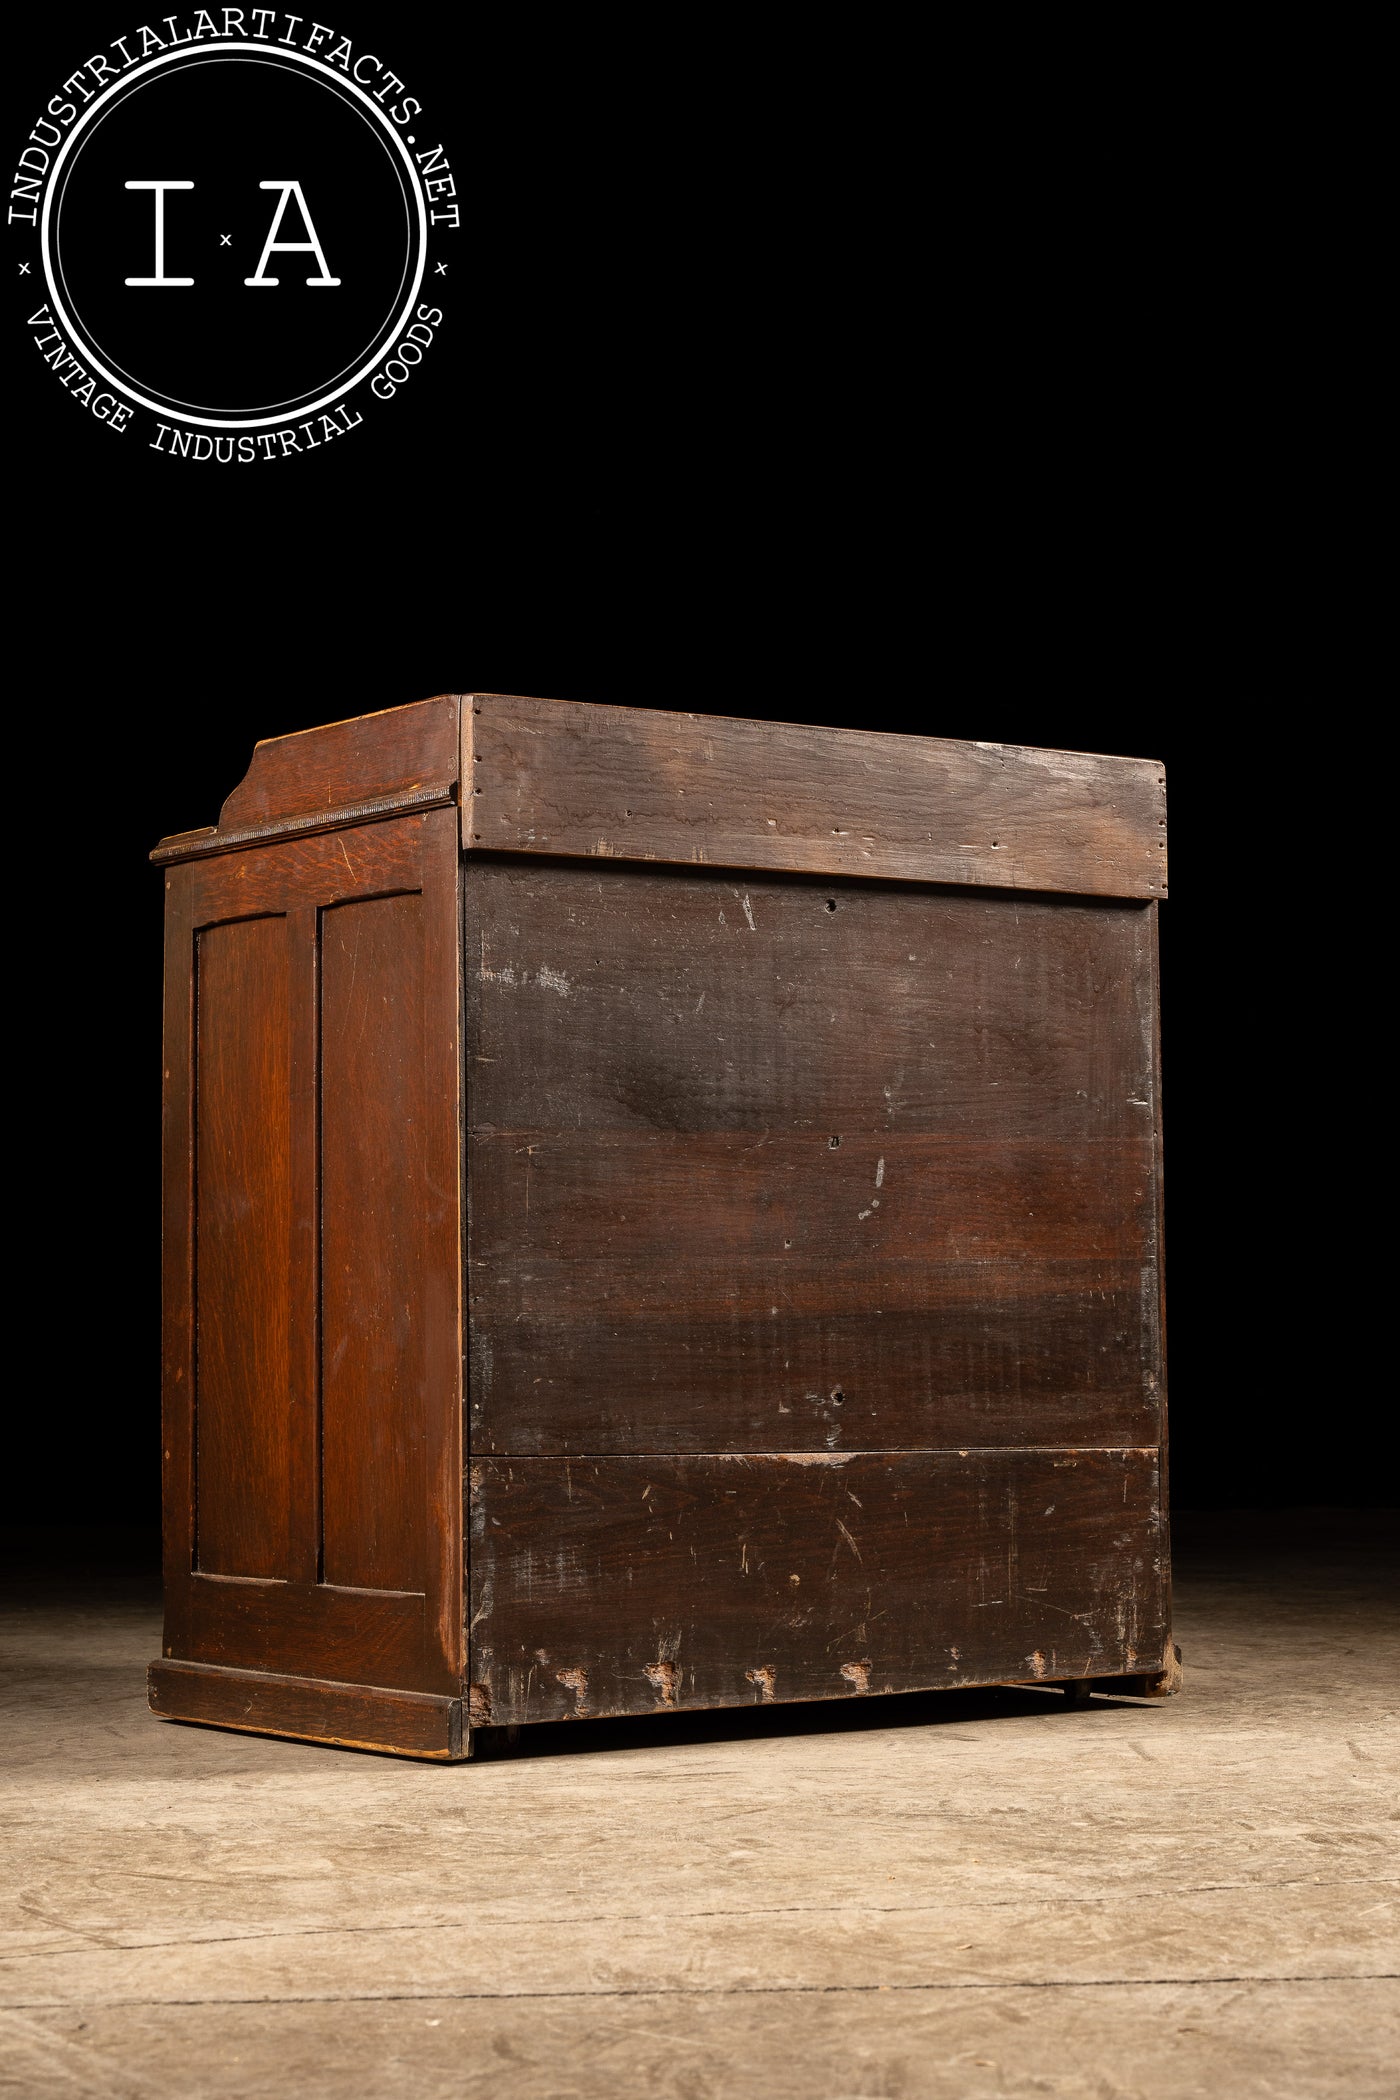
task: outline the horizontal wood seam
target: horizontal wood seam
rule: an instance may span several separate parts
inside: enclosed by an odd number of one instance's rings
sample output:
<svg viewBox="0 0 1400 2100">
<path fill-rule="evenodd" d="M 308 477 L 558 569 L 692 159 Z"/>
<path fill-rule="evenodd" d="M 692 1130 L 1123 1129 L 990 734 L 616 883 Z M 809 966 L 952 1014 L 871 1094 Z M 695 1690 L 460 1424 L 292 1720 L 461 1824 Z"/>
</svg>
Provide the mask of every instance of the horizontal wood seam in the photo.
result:
<svg viewBox="0 0 1400 2100">
<path fill-rule="evenodd" d="M 670 1460 L 721 1459 L 732 1461 L 771 1460 L 792 1463 L 840 1464 L 850 1459 L 913 1456 L 1001 1457 L 1036 1454 L 1157 1456 L 1162 1448 L 1159 1443 L 1098 1445 L 1072 1444 L 1004 1444 L 976 1446 L 852 1446 L 838 1450 L 729 1449 L 717 1451 L 681 1449 L 634 1449 L 607 1451 L 515 1452 L 497 1449 L 473 1450 L 472 1457 L 493 1462 L 571 1464 L 582 1462 L 629 1462 L 642 1459 Z"/>
</svg>

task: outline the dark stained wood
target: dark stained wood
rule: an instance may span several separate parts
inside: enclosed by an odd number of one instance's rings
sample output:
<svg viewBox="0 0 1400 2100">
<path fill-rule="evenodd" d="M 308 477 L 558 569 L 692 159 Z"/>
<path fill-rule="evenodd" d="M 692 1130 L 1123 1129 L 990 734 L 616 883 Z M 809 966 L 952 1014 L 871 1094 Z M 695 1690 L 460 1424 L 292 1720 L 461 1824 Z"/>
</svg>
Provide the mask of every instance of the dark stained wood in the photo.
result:
<svg viewBox="0 0 1400 2100">
<path fill-rule="evenodd" d="M 466 1756 L 461 1699 L 315 1680 L 307 1677 L 210 1668 L 187 1663 L 154 1663 L 148 1672 L 150 1708 L 161 1718 L 446 1762 Z"/>
<path fill-rule="evenodd" d="M 1143 1284 L 1155 1225 L 1149 930 L 1144 909 L 869 885 L 828 890 L 783 879 L 500 861 L 469 864 L 467 890 L 472 1168 L 472 1438 L 477 1451 L 871 1448 L 1052 1441 L 1145 1444 L 1159 1435 L 1155 1283 Z"/>
<path fill-rule="evenodd" d="M 166 840 L 165 1656 L 152 1675 L 156 1710 L 177 1717 L 444 1758 L 463 1754 L 472 1728 L 581 1715 L 1030 1680 L 1157 1696 L 1175 1688 L 1166 1525 L 1156 901 L 1165 885 L 1161 769 L 1149 763 L 495 697 L 447 698 L 261 745 L 215 828 Z"/>
<path fill-rule="evenodd" d="M 1157 1452 L 1150 1450 L 852 1454 L 845 1458 L 639 1455 L 592 1460 L 502 1459 L 473 1462 L 471 1681 L 496 1724 L 659 1709 L 834 1697 L 975 1683 L 1120 1675 L 1161 1659 L 1166 1633 Z"/>
<path fill-rule="evenodd" d="M 246 778 L 226 799 L 217 825 L 164 838 L 150 857 L 159 864 L 227 852 L 277 835 L 341 828 L 400 813 L 438 806 L 454 799 L 459 767 L 458 699 L 454 694 L 258 743 Z"/>
<path fill-rule="evenodd" d="M 424 1588 L 426 1453 L 424 1330 L 416 1291 L 423 1268 L 421 1217 L 429 1173 L 424 1147 L 424 910 L 421 895 L 344 904 L 323 914 L 322 1122 L 323 1548 L 325 1581 L 353 1586 L 419 1590 Z"/>
<path fill-rule="evenodd" d="M 1166 894 L 1165 779 L 1156 761 L 596 705 L 583 706 L 519 696 L 477 694 L 463 698 L 462 841 L 468 849 L 690 863 L 1147 898 Z"/>
<path fill-rule="evenodd" d="M 836 1152 L 820 1135 L 705 1133 L 485 1133 L 474 1137 L 470 1171 L 483 1208 L 478 1253 L 484 1262 L 555 1257 L 582 1242 L 609 1262 L 722 1261 L 734 1269 L 754 1258 L 776 1258 L 786 1246 L 819 1263 L 838 1264 L 850 1256 L 877 1262 L 1142 1258 L 1151 1221 L 1151 1156 L 1145 1144 L 909 1134 L 845 1140 Z"/>
<path fill-rule="evenodd" d="M 204 1572 L 284 1578 L 291 1574 L 290 1419 L 290 1115 L 291 1097 L 288 929 L 285 916 L 267 916 L 207 927 L 198 936 L 196 967 L 198 1030 L 196 1301 L 197 1307 L 196 1560 Z"/>
<path fill-rule="evenodd" d="M 456 1683 L 426 1638 L 424 1594 L 315 1584 L 267 1582 L 196 1575 L 185 1584 L 183 1642 L 178 1652 L 188 1659 L 205 1663 L 396 1685 L 425 1692 L 455 1691 Z"/>
<path fill-rule="evenodd" d="M 516 858 L 469 863 L 467 937 L 474 1128 L 809 1132 L 830 1135 L 981 1131 L 990 1137 L 1142 1137 L 1152 1128 L 1152 931 L 1149 908 L 878 884 L 820 884 L 783 877 L 546 864 Z M 601 1069 L 592 1084 L 578 1069 L 580 1043 Z"/>
<path fill-rule="evenodd" d="M 840 1266 L 784 1262 L 620 1264 L 601 1257 L 495 1266 L 475 1301 L 471 1342 L 471 1426 L 475 1451 L 606 1453 L 638 1447 L 675 1452 L 721 1448 L 744 1451 L 1057 1443 L 1115 1446 L 1156 1442 L 1162 1416 L 1152 1364 L 1155 1294 L 1134 1263 L 1024 1262 L 1014 1264 L 847 1262 Z"/>
</svg>

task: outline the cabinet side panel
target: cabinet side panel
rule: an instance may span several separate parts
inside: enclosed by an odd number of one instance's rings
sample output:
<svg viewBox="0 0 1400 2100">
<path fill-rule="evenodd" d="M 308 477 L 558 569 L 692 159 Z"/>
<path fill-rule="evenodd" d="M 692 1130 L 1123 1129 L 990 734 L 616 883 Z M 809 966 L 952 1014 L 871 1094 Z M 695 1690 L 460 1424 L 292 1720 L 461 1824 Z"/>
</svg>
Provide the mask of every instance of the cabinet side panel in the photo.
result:
<svg viewBox="0 0 1400 2100">
<path fill-rule="evenodd" d="M 459 1158 L 459 924 L 455 811 L 447 808 L 319 837 L 258 846 L 170 872 L 166 1020 L 165 1401 L 166 1661 L 457 1698 L 462 1654 Z M 196 1553 L 190 1511 L 199 1502 L 203 1525 Z"/>
<path fill-rule="evenodd" d="M 271 916 L 206 927 L 197 938 L 197 1057 L 196 1298 L 197 1312 L 196 1501 L 197 1566 L 208 1573 L 283 1578 L 289 1575 L 291 1459 L 289 1434 L 290 1056 L 289 964 L 286 918 Z"/>
<path fill-rule="evenodd" d="M 422 1221 L 428 1205 L 424 1088 L 424 911 L 421 893 L 344 904 L 322 914 L 322 1084 L 323 1548 L 325 1581 L 354 1587 L 422 1591 L 425 1585 L 423 1510 L 427 1493 Z"/>
</svg>

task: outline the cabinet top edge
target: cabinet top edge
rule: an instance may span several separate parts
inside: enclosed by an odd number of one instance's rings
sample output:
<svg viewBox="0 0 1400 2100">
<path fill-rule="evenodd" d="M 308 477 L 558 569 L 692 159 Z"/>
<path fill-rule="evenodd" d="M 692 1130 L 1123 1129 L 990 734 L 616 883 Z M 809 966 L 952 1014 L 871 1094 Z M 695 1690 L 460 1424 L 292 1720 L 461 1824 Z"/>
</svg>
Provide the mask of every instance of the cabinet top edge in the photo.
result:
<svg viewBox="0 0 1400 2100">
<path fill-rule="evenodd" d="M 1166 895 L 1165 768 L 1149 758 L 487 692 L 464 691 L 259 740 L 244 778 L 224 802 L 217 824 L 166 836 L 149 857 L 163 865 L 459 800 L 462 850 L 641 861 L 1161 899 Z"/>
</svg>

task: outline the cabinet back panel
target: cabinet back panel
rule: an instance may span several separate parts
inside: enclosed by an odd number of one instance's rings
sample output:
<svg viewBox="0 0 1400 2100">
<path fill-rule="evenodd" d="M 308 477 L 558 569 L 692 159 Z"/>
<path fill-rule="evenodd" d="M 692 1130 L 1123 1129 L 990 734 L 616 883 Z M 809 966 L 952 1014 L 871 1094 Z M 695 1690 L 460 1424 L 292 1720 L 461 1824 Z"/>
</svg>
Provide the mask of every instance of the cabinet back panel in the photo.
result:
<svg viewBox="0 0 1400 2100">
<path fill-rule="evenodd" d="M 962 1444 L 1149 1445 L 1161 1436 L 1151 909 L 1113 903 L 605 865 L 596 869 L 515 861 L 468 865 L 467 909 L 472 1451 L 482 1453 L 955 1448 Z"/>
<path fill-rule="evenodd" d="M 1159 1453 L 1155 1450 L 851 1454 L 847 1459 L 724 1455 L 498 1459 L 472 1464 L 472 1673 L 477 1710 L 497 1723 L 853 1695 L 995 1681 L 1121 1673 L 1159 1667 L 1166 1638 L 1166 1589 Z"/>
</svg>

